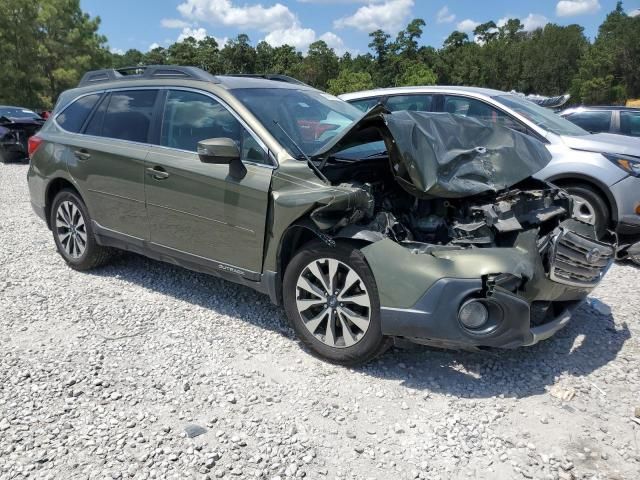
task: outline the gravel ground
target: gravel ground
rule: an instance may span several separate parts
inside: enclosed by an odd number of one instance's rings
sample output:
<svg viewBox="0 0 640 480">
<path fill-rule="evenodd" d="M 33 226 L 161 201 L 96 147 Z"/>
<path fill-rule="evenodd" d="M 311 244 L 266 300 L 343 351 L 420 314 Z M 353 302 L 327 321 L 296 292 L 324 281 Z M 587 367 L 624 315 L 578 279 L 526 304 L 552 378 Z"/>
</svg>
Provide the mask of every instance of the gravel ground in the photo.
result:
<svg viewBox="0 0 640 480">
<path fill-rule="evenodd" d="M 302 350 L 286 323 L 283 311 L 250 289 L 126 253 L 109 266 L 87 274 L 70 270 L 56 253 L 49 230 L 31 211 L 25 179 L 26 165 L 0 165 L 0 479 L 31 478 L 195 478 L 460 479 L 575 479 L 640 479 L 640 425 L 631 420 L 640 406 L 640 297 L 636 267 L 616 264 L 564 332 L 532 348 L 482 353 L 451 352 L 425 348 L 394 349 L 364 368 L 348 369 L 323 363 Z"/>
</svg>

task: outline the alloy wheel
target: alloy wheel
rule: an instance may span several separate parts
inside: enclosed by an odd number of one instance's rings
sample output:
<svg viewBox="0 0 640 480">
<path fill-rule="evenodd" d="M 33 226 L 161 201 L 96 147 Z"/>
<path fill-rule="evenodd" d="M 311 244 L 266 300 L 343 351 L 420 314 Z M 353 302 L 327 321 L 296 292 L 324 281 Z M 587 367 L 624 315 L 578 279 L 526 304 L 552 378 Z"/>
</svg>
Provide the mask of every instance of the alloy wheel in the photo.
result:
<svg viewBox="0 0 640 480">
<path fill-rule="evenodd" d="M 354 270 L 344 263 L 332 258 L 322 258 L 313 261 L 306 266 L 299 275 L 297 283 L 296 302 L 297 308 L 305 326 L 316 338 L 328 346 L 336 348 L 352 347 L 362 339 L 370 326 L 371 314 L 371 300 L 363 280 Z"/>
<path fill-rule="evenodd" d="M 80 209 L 72 202 L 67 200 L 60 203 L 56 213 L 55 222 L 56 234 L 60 244 L 68 256 L 72 258 L 80 258 L 84 253 L 87 246 L 87 232 L 84 218 Z"/>
<path fill-rule="evenodd" d="M 595 225 L 596 221 L 596 215 L 595 210 L 592 204 L 584 198 L 580 196 L 576 195 L 572 195 L 573 199 L 573 213 L 575 218 L 583 222 L 591 225 Z"/>
</svg>

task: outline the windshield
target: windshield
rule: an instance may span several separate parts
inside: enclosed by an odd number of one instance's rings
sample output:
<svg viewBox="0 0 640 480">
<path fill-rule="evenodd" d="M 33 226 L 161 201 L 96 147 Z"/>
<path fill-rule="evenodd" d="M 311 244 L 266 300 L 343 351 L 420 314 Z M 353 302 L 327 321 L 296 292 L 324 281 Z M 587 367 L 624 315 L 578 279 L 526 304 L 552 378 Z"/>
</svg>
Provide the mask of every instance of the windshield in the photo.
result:
<svg viewBox="0 0 640 480">
<path fill-rule="evenodd" d="M 234 89 L 233 93 L 257 118 L 274 137 L 296 158 L 301 156 L 299 151 L 282 131 L 283 128 L 297 145 L 309 156 L 325 145 L 335 136 L 350 126 L 354 121 L 362 116 L 362 112 L 351 105 L 331 95 L 313 90 L 285 88 L 253 88 L 249 89 Z M 282 129 L 277 126 L 274 122 L 278 122 Z"/>
<path fill-rule="evenodd" d="M 532 102 L 514 95 L 500 95 L 492 98 L 510 108 L 541 128 L 557 135 L 580 136 L 589 134 L 590 133 L 547 109 L 539 106 Z"/>
<path fill-rule="evenodd" d="M 30 110 L 14 107 L 0 107 L 0 117 L 15 118 L 20 118 L 41 119 L 41 117 L 36 113 Z"/>
</svg>

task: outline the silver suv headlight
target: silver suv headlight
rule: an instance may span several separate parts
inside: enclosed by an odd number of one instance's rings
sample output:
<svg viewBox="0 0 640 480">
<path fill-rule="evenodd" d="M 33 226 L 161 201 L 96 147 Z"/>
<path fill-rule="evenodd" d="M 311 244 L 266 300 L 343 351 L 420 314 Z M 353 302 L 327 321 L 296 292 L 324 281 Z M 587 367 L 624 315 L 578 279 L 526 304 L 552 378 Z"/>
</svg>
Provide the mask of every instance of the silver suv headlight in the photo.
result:
<svg viewBox="0 0 640 480">
<path fill-rule="evenodd" d="M 615 154 L 602 153 L 603 156 L 627 172 L 637 177 L 640 177 L 640 157 L 636 157 L 627 155 Z"/>
</svg>

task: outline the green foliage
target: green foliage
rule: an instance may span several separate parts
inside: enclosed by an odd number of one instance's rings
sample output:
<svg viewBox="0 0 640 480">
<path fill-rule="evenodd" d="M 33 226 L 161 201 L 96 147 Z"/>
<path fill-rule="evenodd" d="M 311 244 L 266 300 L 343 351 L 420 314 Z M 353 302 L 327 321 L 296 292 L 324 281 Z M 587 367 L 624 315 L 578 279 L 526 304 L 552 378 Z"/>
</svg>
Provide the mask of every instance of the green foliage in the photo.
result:
<svg viewBox="0 0 640 480">
<path fill-rule="evenodd" d="M 628 98 L 640 98 L 640 16 L 630 17 L 624 13 L 621 2 L 618 2 L 615 10 L 610 13 L 600 27 L 595 41 L 588 50 L 572 83 L 571 91 L 573 96 L 585 103 L 622 103 Z"/>
<path fill-rule="evenodd" d="M 100 19 L 91 17 L 81 11 L 79 0 L 0 0 L 0 102 L 35 107 L 51 107 L 60 91 L 75 85 L 84 72 L 91 69 L 162 64 L 176 64 L 197 66 L 213 74 L 248 73 L 275 73 L 293 76 L 317 88 L 337 94 L 376 87 L 435 84 L 470 85 L 550 95 L 571 92 L 575 100 L 590 103 L 622 102 L 629 97 L 640 97 L 640 17 L 627 17 L 620 3 L 605 19 L 593 44 L 588 41 L 580 25 L 561 26 L 552 24 L 528 33 L 519 19 L 509 19 L 498 27 L 493 20 L 477 26 L 472 37 L 456 30 L 448 36 L 439 50 L 419 44 L 427 22 L 419 18 L 414 19 L 394 37 L 379 29 L 370 34 L 369 53 L 354 55 L 347 52 L 340 57 L 322 40 L 312 43 L 304 55 L 289 45 L 274 47 L 262 40 L 254 48 L 247 35 L 241 34 L 220 46 L 213 36 L 198 40 L 191 37 L 167 46 L 155 48 L 145 53 L 132 48 L 123 54 L 110 53 L 106 46 L 106 38 L 98 34 Z"/>
<path fill-rule="evenodd" d="M 328 92 L 334 95 L 338 95 L 363 90 L 372 89 L 374 86 L 371 76 L 368 72 L 356 72 L 348 70 L 341 70 L 337 78 L 328 81 Z"/>
<path fill-rule="evenodd" d="M 422 63 L 416 62 L 407 65 L 404 70 L 404 71 L 400 76 L 397 82 L 398 86 L 410 86 L 431 85 L 435 85 L 437 81 L 436 75 L 432 70 Z"/>
<path fill-rule="evenodd" d="M 92 18 L 81 10 L 79 0 L 42 0 L 36 1 L 0 0 L 0 69 L 2 76 L 0 83 L 0 103 L 13 103 L 35 107 L 51 107 L 60 92 L 75 85 L 85 71 L 101 67 L 110 62 L 110 55 L 105 46 L 106 38 L 98 34 L 100 18 Z"/>
</svg>

